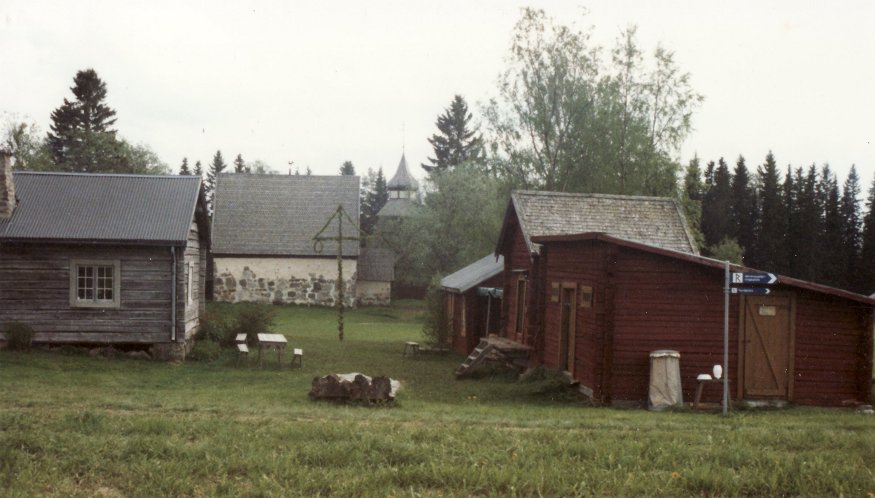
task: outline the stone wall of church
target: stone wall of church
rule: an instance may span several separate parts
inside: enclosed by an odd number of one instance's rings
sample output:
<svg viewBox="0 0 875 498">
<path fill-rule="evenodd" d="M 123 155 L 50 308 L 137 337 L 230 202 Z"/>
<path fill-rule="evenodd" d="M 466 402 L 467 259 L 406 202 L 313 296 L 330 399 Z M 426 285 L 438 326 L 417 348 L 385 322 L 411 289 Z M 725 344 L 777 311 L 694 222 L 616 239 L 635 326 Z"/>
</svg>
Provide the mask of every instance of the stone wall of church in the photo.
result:
<svg viewBox="0 0 875 498">
<path fill-rule="evenodd" d="M 336 285 L 337 273 L 337 260 L 332 258 L 259 258 L 215 257 L 214 262 L 214 300 L 221 302 L 249 302 L 304 305 L 332 306 L 336 305 L 337 295 Z M 354 307 L 356 300 L 356 259 L 343 259 L 344 293 L 344 302 L 346 306 Z"/>
</svg>

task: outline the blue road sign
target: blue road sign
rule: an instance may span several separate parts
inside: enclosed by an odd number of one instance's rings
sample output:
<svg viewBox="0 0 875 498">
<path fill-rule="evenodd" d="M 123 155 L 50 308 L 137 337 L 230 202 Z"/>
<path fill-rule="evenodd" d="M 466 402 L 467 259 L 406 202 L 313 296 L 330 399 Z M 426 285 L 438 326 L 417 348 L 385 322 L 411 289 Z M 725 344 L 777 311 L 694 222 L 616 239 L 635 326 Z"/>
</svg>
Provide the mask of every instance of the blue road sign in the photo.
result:
<svg viewBox="0 0 875 498">
<path fill-rule="evenodd" d="M 769 285 L 777 282 L 777 277 L 774 273 L 753 272 L 745 273 L 733 272 L 731 282 L 733 284 L 754 284 Z"/>
<path fill-rule="evenodd" d="M 772 291 L 768 288 L 762 287 L 750 288 L 740 287 L 735 288 L 730 288 L 730 292 L 733 294 L 756 295 L 767 295 Z"/>
</svg>

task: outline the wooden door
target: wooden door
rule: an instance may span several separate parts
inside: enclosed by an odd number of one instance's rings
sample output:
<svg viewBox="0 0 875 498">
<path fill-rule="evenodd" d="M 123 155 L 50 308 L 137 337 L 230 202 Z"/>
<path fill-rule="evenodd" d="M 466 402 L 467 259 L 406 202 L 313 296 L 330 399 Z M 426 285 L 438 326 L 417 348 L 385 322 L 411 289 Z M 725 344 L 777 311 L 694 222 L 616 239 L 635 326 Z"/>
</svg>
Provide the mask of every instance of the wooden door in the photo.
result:
<svg viewBox="0 0 875 498">
<path fill-rule="evenodd" d="M 576 287 L 563 287 L 561 292 L 560 307 L 561 311 L 560 330 L 559 368 L 574 375 L 575 343 Z"/>
<path fill-rule="evenodd" d="M 793 332 L 794 312 L 793 299 L 789 296 L 750 296 L 742 299 L 743 349 L 743 398 L 775 398 L 788 399 L 792 398 L 794 336 Z"/>
</svg>

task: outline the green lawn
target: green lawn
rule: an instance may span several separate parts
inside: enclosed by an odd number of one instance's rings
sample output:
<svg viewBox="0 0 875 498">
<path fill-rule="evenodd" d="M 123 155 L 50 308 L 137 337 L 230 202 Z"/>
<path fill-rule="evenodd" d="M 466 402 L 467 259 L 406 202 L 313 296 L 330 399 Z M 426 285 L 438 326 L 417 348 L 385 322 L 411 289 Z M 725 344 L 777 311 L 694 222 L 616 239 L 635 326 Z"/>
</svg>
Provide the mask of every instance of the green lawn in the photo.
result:
<svg viewBox="0 0 875 498">
<path fill-rule="evenodd" d="M 520 383 L 498 371 L 458 382 L 451 374 L 462 358 L 452 355 L 402 359 L 403 341 L 421 339 L 419 303 L 407 302 L 390 309 L 366 309 L 347 313 L 345 342 L 337 341 L 334 310 L 311 308 L 280 308 L 274 329 L 287 335 L 290 346 L 305 349 L 303 369 L 276 368 L 274 353 L 268 356 L 262 369 L 251 365 L 236 369 L 231 353 L 213 363 L 190 362 L 180 365 L 129 359 L 110 360 L 43 352 L 22 353 L 0 352 L 0 496 L 109 496 L 412 496 L 739 495 L 872 496 L 875 491 L 875 419 L 848 411 L 799 408 L 780 411 L 736 412 L 728 418 L 706 413 L 663 413 L 588 407 L 548 380 Z M 397 404 L 371 407 L 308 401 L 307 394 L 313 376 L 354 371 L 390 376 L 403 382 Z"/>
</svg>

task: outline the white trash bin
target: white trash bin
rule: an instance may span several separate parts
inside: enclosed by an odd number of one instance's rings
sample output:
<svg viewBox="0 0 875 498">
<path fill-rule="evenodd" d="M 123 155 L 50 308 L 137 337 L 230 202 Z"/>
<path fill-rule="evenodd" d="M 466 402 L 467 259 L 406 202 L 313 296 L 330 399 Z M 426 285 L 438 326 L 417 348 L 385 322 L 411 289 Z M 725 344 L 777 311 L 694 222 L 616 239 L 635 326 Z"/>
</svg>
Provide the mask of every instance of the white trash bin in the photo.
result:
<svg viewBox="0 0 875 498">
<path fill-rule="evenodd" d="M 658 350 L 650 353 L 650 378 L 648 406 L 650 410 L 659 411 L 674 407 L 679 407 L 683 405 L 682 389 L 679 366 L 680 352 L 672 350 Z"/>
</svg>

